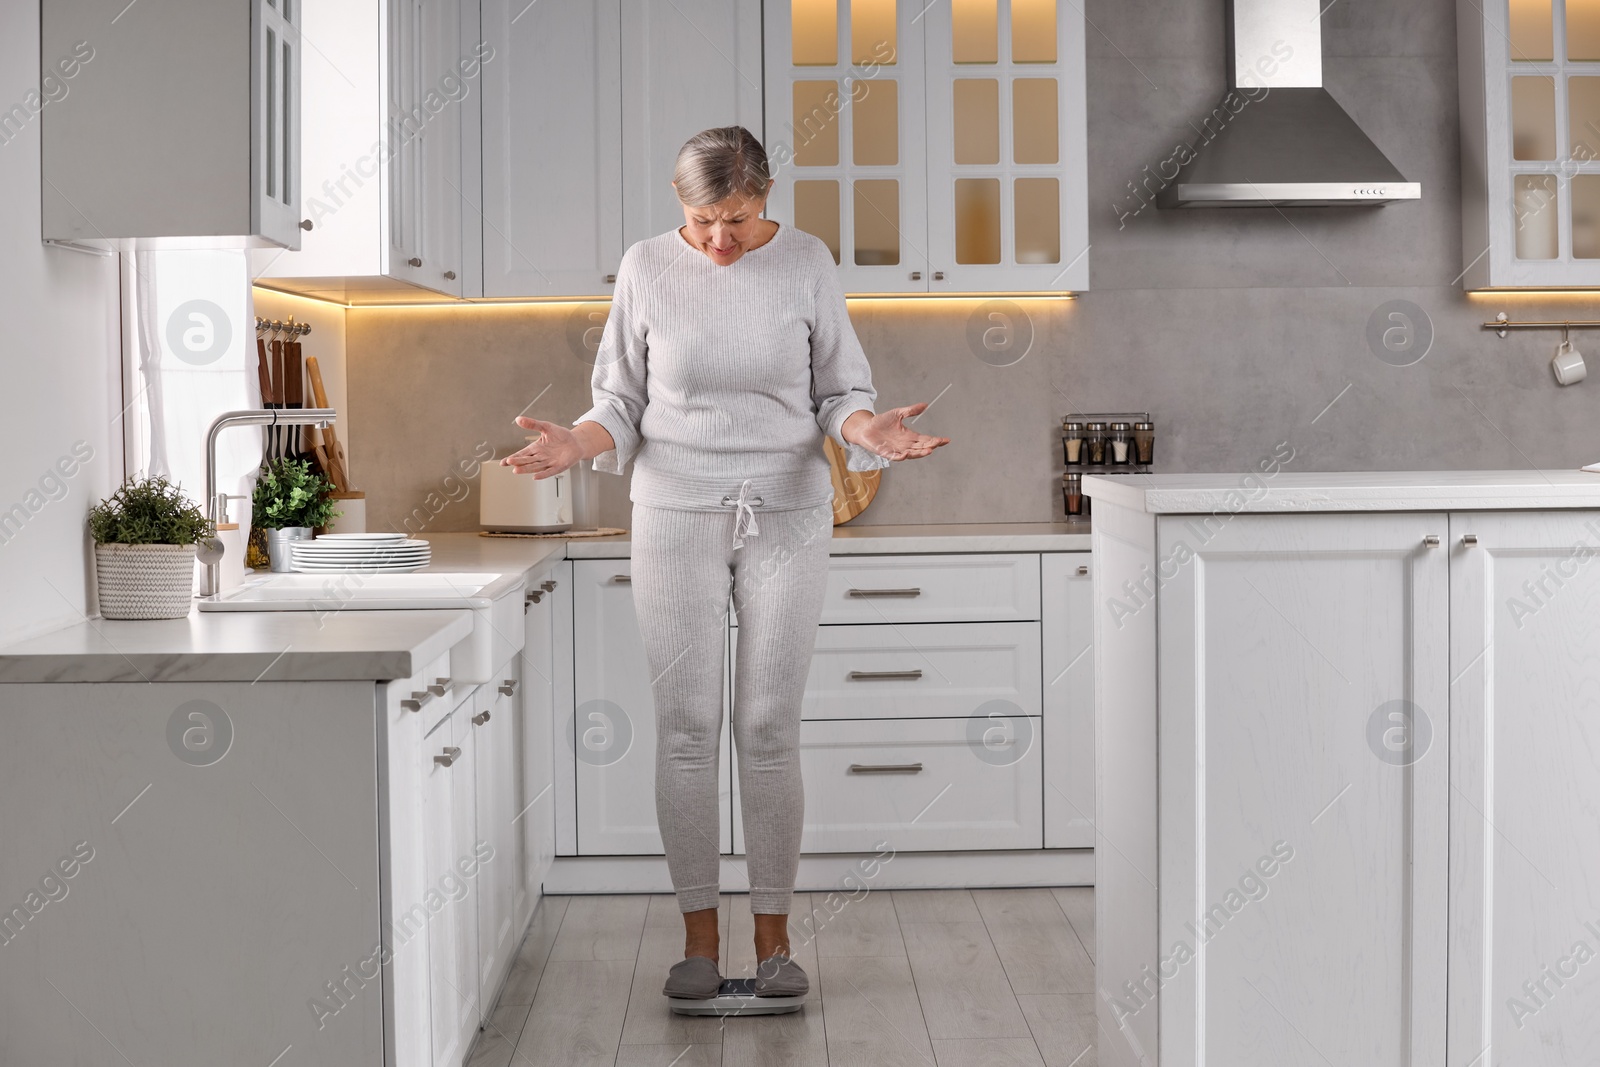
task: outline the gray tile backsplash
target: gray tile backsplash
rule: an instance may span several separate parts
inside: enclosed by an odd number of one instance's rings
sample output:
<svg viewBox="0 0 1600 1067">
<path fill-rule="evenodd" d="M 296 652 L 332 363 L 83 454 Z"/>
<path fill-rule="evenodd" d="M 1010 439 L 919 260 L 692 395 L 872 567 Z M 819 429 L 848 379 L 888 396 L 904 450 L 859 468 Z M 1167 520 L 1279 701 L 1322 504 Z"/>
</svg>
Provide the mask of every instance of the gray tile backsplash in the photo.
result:
<svg viewBox="0 0 1600 1067">
<path fill-rule="evenodd" d="M 1061 517 L 1059 419 L 1068 410 L 1151 410 L 1158 427 L 1158 470 L 1246 471 L 1287 441 L 1299 470 L 1566 467 L 1600 460 L 1600 428 L 1592 382 L 1562 390 L 1547 368 L 1558 334 L 1527 330 L 1502 340 L 1477 325 L 1503 309 L 1515 317 L 1600 318 L 1600 298 L 1465 296 L 1454 281 L 1462 267 L 1453 1 L 1381 3 L 1344 0 L 1325 16 L 1327 86 L 1405 174 L 1423 185 L 1422 201 L 1368 209 L 1139 212 L 1126 184 L 1163 160 L 1223 93 L 1225 72 L 1222 0 L 1089 0 L 1089 116 L 1092 291 L 1077 301 L 1022 302 L 1035 336 L 1027 356 L 1009 367 L 986 364 L 968 347 L 966 325 L 978 303 L 858 302 L 850 309 L 884 406 L 940 398 L 918 425 L 953 439 L 932 458 L 891 467 L 862 524 L 1047 520 Z M 351 310 L 348 321 L 349 433 L 373 528 L 476 529 L 477 505 L 456 468 L 488 446 L 498 455 L 521 445 L 518 412 L 567 422 L 588 407 L 588 370 L 569 338 L 584 328 L 584 307 Z M 1367 345 L 1368 320 L 1380 305 L 1400 298 L 1425 310 L 1435 334 L 1427 357 L 1406 368 L 1382 362 Z M 603 524 L 628 526 L 626 479 L 597 474 Z M 1600 333 L 1573 337 L 1600 358 Z"/>
</svg>

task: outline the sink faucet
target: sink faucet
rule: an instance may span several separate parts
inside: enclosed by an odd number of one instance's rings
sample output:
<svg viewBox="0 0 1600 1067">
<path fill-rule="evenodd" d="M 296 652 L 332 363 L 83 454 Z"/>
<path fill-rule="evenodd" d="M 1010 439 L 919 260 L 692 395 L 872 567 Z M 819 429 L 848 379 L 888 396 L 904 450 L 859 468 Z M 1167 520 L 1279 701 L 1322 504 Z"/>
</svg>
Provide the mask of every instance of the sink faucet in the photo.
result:
<svg viewBox="0 0 1600 1067">
<path fill-rule="evenodd" d="M 314 426 L 325 429 L 337 419 L 337 410 L 330 408 L 308 408 L 304 409 L 251 409 L 226 412 L 218 416 L 210 425 L 206 436 L 205 499 L 207 519 L 215 522 L 220 510 L 226 510 L 225 501 L 220 502 L 216 489 L 216 442 L 221 430 L 235 426 L 259 425 Z M 217 594 L 217 562 L 221 557 L 220 542 L 202 551 L 201 560 L 203 564 L 201 597 Z"/>
</svg>

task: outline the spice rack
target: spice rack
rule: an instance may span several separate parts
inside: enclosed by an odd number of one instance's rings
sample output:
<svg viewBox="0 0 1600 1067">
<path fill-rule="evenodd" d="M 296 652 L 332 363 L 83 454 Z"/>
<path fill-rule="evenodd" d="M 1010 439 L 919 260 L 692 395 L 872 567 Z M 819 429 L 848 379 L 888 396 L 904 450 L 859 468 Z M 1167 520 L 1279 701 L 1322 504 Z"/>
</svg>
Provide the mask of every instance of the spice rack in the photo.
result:
<svg viewBox="0 0 1600 1067">
<path fill-rule="evenodd" d="M 1074 412 L 1064 416 L 1062 422 L 1062 459 L 1066 469 L 1062 477 L 1062 494 L 1067 521 L 1083 521 L 1089 517 L 1089 500 L 1081 493 L 1081 480 L 1084 474 L 1107 475 L 1150 473 L 1153 468 L 1155 428 L 1149 412 Z"/>
</svg>

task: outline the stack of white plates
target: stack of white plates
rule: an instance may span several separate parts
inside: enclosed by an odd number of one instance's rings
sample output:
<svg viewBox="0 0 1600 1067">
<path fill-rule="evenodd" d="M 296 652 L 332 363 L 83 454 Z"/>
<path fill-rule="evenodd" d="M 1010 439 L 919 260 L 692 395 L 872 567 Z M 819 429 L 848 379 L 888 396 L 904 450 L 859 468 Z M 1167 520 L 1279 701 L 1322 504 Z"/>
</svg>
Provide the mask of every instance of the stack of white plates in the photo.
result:
<svg viewBox="0 0 1600 1067">
<path fill-rule="evenodd" d="M 311 540 L 290 542 L 291 567 L 298 572 L 327 572 L 358 571 L 366 573 L 381 573 L 415 571 L 428 565 L 431 557 L 428 541 L 409 539 L 402 533 L 336 533 L 321 536 Z"/>
</svg>

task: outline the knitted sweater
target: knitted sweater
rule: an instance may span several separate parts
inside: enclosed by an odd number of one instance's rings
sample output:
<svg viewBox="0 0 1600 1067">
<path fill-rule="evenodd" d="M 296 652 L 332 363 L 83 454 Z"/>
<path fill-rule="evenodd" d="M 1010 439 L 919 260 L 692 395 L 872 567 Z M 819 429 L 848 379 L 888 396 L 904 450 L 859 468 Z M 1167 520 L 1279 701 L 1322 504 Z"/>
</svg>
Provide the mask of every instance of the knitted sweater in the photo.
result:
<svg viewBox="0 0 1600 1067">
<path fill-rule="evenodd" d="M 822 435 L 831 436 L 846 448 L 849 470 L 877 469 L 891 462 L 840 438 L 840 426 L 856 410 L 872 411 L 875 398 L 868 362 L 848 318 L 832 254 L 820 239 L 784 223 L 770 240 L 728 265 L 716 265 L 673 230 L 629 246 L 620 263 L 610 313 L 603 330 L 591 382 L 594 405 L 575 422 L 594 421 L 608 430 L 616 448 L 593 458 L 593 469 L 618 474 L 633 460 L 632 501 L 678 510 L 720 510 L 750 481 L 746 494 L 765 511 L 805 509 L 830 502 L 834 493 Z"/>
</svg>

